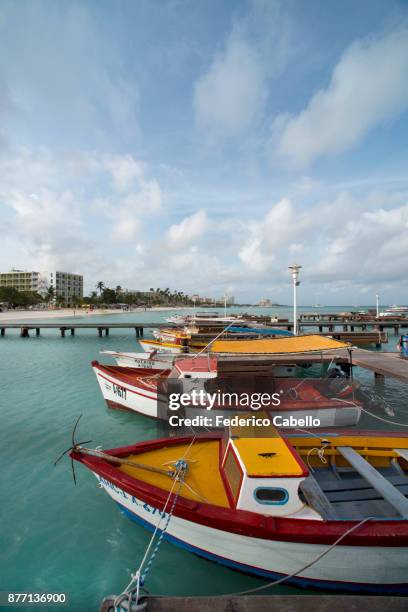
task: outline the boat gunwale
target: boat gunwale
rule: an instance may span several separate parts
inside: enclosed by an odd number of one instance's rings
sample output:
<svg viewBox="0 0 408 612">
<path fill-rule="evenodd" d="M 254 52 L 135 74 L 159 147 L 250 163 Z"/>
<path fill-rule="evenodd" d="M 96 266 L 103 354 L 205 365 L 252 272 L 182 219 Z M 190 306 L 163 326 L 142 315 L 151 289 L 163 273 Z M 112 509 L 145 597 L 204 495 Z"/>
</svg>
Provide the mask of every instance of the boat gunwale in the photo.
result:
<svg viewBox="0 0 408 612">
<path fill-rule="evenodd" d="M 179 496 L 173 514 L 179 518 L 208 527 L 248 537 L 297 543 L 331 545 L 333 541 L 363 520 L 349 519 L 323 520 L 268 516 L 249 511 L 223 507 L 187 499 Z M 87 466 L 91 470 L 128 494 L 159 509 L 163 507 L 168 495 L 168 491 L 147 483 L 122 472 L 106 460 L 86 455 L 81 455 L 80 451 L 71 451 L 71 457 Z M 402 518 L 376 519 L 369 521 L 343 540 L 341 546 L 362 546 L 401 547 L 408 546 L 408 520 Z M 131 454 L 136 454 L 157 449 L 163 446 L 174 446 L 191 442 L 193 435 L 174 438 L 163 438 L 141 442 L 128 446 L 107 450 L 103 452 L 119 457 Z M 221 440 L 220 434 L 211 432 L 196 436 L 196 441 L 217 439 Z M 390 433 L 390 437 L 406 437 L 400 432 Z M 174 493 L 170 499 L 170 504 L 174 497 Z"/>
</svg>

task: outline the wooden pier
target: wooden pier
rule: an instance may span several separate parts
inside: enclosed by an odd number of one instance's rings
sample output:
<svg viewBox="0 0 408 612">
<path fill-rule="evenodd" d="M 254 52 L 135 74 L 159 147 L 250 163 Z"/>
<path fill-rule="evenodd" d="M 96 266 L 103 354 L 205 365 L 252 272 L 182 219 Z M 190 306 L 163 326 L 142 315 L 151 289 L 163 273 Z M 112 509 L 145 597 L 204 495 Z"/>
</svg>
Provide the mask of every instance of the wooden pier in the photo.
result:
<svg viewBox="0 0 408 612">
<path fill-rule="evenodd" d="M 224 355 L 220 356 L 219 370 L 228 371 L 228 362 L 233 361 L 235 370 L 240 360 L 244 363 L 249 361 L 254 364 L 272 363 L 290 365 L 302 365 L 306 364 L 319 365 L 323 366 L 328 364 L 337 365 L 348 374 L 350 370 L 350 351 L 351 353 L 351 367 L 359 367 L 373 372 L 376 379 L 382 379 L 386 377 L 392 378 L 408 383 L 408 359 L 402 358 L 399 353 L 385 352 L 376 352 L 358 348 L 352 348 L 351 350 L 345 349 L 310 354 L 304 353 L 285 355 L 248 355 L 242 354 L 238 355 Z"/>
<path fill-rule="evenodd" d="M 360 612 L 363 608 L 372 612 L 406 612 L 407 599 L 403 597 L 392 596 L 386 597 L 382 596 L 346 595 L 339 594 L 333 595 L 305 595 L 270 595 L 216 596 L 188 597 L 148 596 L 147 601 L 146 612 L 266 612 L 342 612 L 346 610 L 350 612 Z M 113 606 L 107 601 L 100 606 L 100 612 L 113 612 Z"/>
<path fill-rule="evenodd" d="M 145 328 L 172 328 L 176 326 L 168 323 L 117 323 L 113 322 L 105 323 L 96 322 L 90 323 L 71 322 L 67 323 L 56 322 L 52 323 L 38 322 L 39 323 L 21 322 L 4 323 L 0 322 L 0 336 L 4 336 L 7 329 L 20 329 L 20 333 L 21 337 L 29 337 L 30 330 L 35 330 L 36 336 L 40 335 L 41 330 L 46 329 L 56 329 L 60 331 L 61 337 L 65 337 L 68 331 L 73 336 L 78 329 L 95 329 L 100 337 L 109 335 L 109 329 L 119 329 L 134 330 L 137 338 L 143 337 Z"/>
<path fill-rule="evenodd" d="M 134 330 L 137 338 L 144 337 L 144 329 L 177 328 L 174 324 L 154 322 L 141 323 L 137 322 L 132 323 L 106 322 L 44 322 L 40 321 L 36 322 L 0 322 L 0 336 L 5 336 L 7 329 L 20 329 L 20 337 L 28 337 L 33 329 L 38 337 L 42 330 L 51 329 L 59 330 L 62 338 L 68 334 L 75 335 L 76 331 L 82 329 L 95 329 L 100 337 L 109 335 L 110 329 Z M 342 330 L 336 329 L 337 323 L 330 324 L 327 320 L 320 325 L 311 322 L 303 323 L 302 327 L 306 333 L 315 333 L 319 335 L 330 336 L 336 339 L 358 345 L 370 345 L 380 346 L 388 341 L 388 334 L 381 329 L 367 331 L 367 323 L 364 323 L 365 329 L 360 331 L 355 330 L 355 325 L 351 326 L 341 323 Z M 287 328 L 290 332 L 294 325 L 290 322 L 279 322 L 271 324 L 271 333 L 274 328 Z M 319 331 L 309 330 L 310 327 L 318 327 Z M 392 322 L 387 322 L 388 326 L 392 326 Z"/>
<path fill-rule="evenodd" d="M 134 330 L 137 339 L 143 337 L 144 329 L 171 328 L 178 327 L 172 324 L 155 322 L 143 323 L 120 323 L 116 322 L 102 323 L 94 322 L 90 323 L 72 322 L 63 324 L 55 322 L 51 323 L 47 322 L 30 323 L 26 322 L 14 322 L 10 323 L 0 323 L 0 336 L 4 336 L 7 329 L 20 329 L 21 337 L 29 337 L 29 332 L 33 330 L 38 337 L 42 329 L 55 329 L 60 331 L 61 337 L 65 337 L 68 332 L 73 336 L 78 329 L 95 329 L 100 337 L 108 336 L 110 329 Z M 387 352 L 375 352 L 353 347 L 352 352 L 352 364 L 372 371 L 377 378 L 391 377 L 408 383 L 408 359 L 401 358 L 399 353 Z M 350 359 L 349 351 L 345 349 L 340 349 L 334 352 L 307 354 L 278 355 L 268 356 L 240 355 L 240 359 L 245 358 L 255 361 L 268 359 L 276 363 L 293 364 L 300 364 L 304 363 L 321 364 L 332 362 L 339 365 L 347 370 Z M 346 340 L 342 331 L 332 334 L 325 334 L 342 340 Z M 348 332 L 347 340 L 354 344 L 352 333 Z M 237 359 L 235 355 L 230 357 L 223 355 L 222 360 Z"/>
</svg>

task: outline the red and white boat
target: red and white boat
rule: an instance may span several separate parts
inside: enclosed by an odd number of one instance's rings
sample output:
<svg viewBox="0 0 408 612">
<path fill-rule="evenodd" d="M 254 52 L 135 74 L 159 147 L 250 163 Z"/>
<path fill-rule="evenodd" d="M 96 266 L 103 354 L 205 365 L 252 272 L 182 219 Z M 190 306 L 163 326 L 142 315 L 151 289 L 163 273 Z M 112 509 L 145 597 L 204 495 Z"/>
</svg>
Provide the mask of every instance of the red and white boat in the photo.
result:
<svg viewBox="0 0 408 612">
<path fill-rule="evenodd" d="M 173 366 L 174 358 L 173 354 L 159 353 L 156 351 L 152 351 L 148 353 L 125 352 L 117 351 L 104 350 L 99 353 L 113 358 L 116 362 L 118 366 L 137 369 L 138 368 L 161 371 L 165 368 L 170 368 Z"/>
<path fill-rule="evenodd" d="M 282 579 L 295 586 L 388 595 L 408 595 L 408 437 L 403 434 L 324 434 L 324 438 L 306 435 L 282 437 L 275 431 L 258 437 L 241 437 L 237 431 L 201 435 L 154 440 L 103 452 L 75 447 L 70 455 L 93 472 L 100 485 L 128 517 L 153 530 L 161 517 L 163 526 L 169 520 L 164 537 L 182 548 L 225 566 L 269 580 Z"/>
<path fill-rule="evenodd" d="M 361 404 L 353 398 L 353 387 L 348 380 L 327 380 L 275 378 L 270 370 L 267 375 L 254 377 L 252 373 L 245 378 L 241 365 L 236 372 L 229 370 L 228 375 L 218 376 L 218 358 L 209 355 L 177 359 L 172 368 L 165 368 L 159 373 L 148 369 L 103 365 L 96 361 L 91 362 L 103 396 L 109 407 L 125 409 L 155 418 L 164 417 L 158 410 L 160 401 L 167 402 L 166 392 L 177 393 L 189 393 L 193 390 L 214 393 L 218 390 L 226 393 L 235 392 L 265 393 L 270 395 L 280 392 L 280 405 L 271 404 L 262 407 L 272 417 L 279 415 L 295 415 L 297 420 L 313 417 L 316 421 L 315 426 L 325 427 L 354 425 L 358 423 L 361 413 Z M 215 403 L 210 409 L 213 415 L 242 410 L 241 406 Z M 207 405 L 203 403 L 196 407 L 190 404 L 188 411 L 191 417 L 206 411 Z M 329 393 L 329 385 L 333 387 L 333 392 Z M 253 384 L 250 389 L 247 384 Z M 243 410 L 249 410 L 247 405 Z"/>
</svg>

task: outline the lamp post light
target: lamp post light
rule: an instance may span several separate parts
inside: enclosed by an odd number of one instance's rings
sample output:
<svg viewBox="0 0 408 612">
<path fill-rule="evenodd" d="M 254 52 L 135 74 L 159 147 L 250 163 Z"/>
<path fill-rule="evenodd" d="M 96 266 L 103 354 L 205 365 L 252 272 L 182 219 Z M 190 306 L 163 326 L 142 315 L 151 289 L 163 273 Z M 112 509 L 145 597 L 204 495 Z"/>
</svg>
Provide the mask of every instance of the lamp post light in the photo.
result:
<svg viewBox="0 0 408 612">
<path fill-rule="evenodd" d="M 293 284 L 293 312 L 294 334 L 295 336 L 298 335 L 297 309 L 297 286 L 301 283 L 298 280 L 299 270 L 303 267 L 297 264 L 293 264 L 288 268 L 291 272 Z"/>
<path fill-rule="evenodd" d="M 223 297 L 224 299 L 224 318 L 228 317 L 227 316 L 227 299 L 228 297 L 226 293 L 225 292 Z"/>
<path fill-rule="evenodd" d="M 197 294 L 193 294 L 195 295 L 192 295 L 193 305 L 194 321 L 196 317 L 196 300 L 197 300 L 199 296 Z"/>
<path fill-rule="evenodd" d="M 380 294 L 376 293 L 376 317 L 379 318 L 379 295 Z"/>
</svg>

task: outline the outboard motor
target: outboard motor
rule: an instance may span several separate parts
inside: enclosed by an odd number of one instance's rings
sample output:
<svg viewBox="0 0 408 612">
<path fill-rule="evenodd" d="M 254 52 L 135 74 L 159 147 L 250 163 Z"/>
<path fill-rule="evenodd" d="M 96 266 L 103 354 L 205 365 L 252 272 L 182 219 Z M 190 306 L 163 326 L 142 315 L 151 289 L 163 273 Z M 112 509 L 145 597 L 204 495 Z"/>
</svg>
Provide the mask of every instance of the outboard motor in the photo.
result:
<svg viewBox="0 0 408 612">
<path fill-rule="evenodd" d="M 327 375 L 326 373 L 327 378 L 346 378 L 346 374 L 341 369 L 336 366 L 337 367 L 332 367 L 327 370 Z"/>
</svg>

